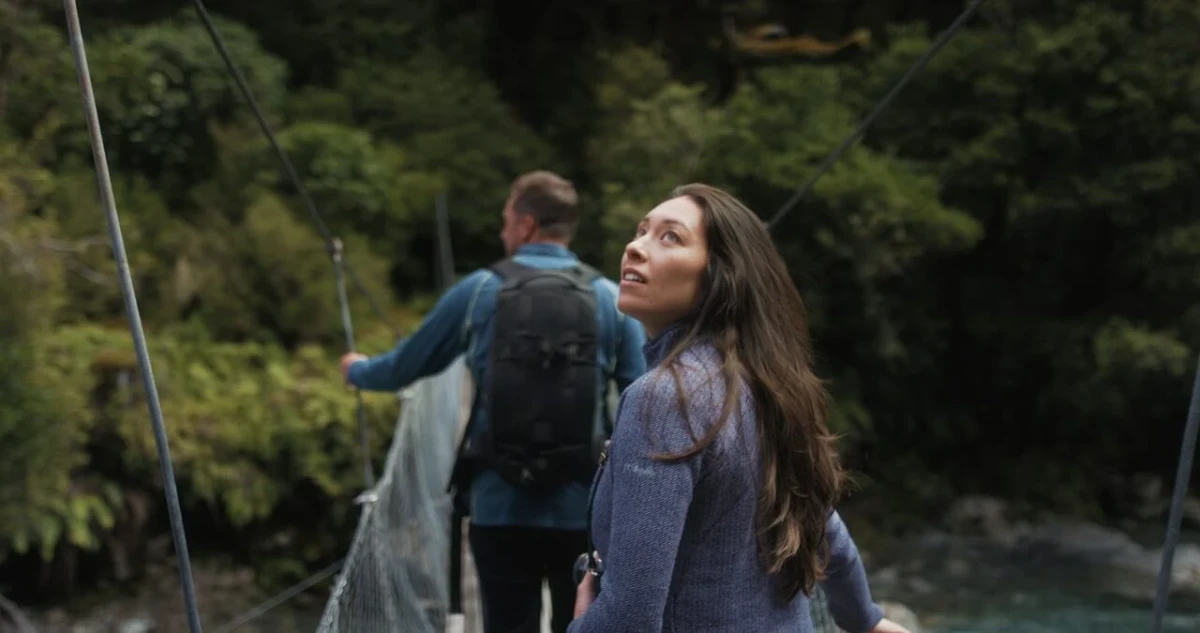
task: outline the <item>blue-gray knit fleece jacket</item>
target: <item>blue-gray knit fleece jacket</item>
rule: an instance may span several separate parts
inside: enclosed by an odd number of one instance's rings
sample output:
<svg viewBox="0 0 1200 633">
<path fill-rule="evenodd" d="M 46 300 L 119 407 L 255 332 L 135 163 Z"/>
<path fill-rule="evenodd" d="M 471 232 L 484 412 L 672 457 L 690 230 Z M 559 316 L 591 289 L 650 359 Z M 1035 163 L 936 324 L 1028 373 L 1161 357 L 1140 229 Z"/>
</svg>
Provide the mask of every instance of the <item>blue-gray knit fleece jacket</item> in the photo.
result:
<svg viewBox="0 0 1200 633">
<path fill-rule="evenodd" d="M 779 596 L 777 578 L 767 575 L 756 546 L 756 506 L 761 487 L 754 405 L 748 389 L 742 389 L 740 407 L 713 444 L 693 458 L 671 462 L 652 459 L 652 452 L 678 452 L 695 442 L 681 413 L 675 380 L 660 364 L 680 334 L 674 327 L 644 345 L 649 371 L 623 393 L 606 466 L 597 477 L 591 530 L 605 569 L 599 594 L 584 615 L 571 623 L 568 633 L 813 633 L 808 601 L 802 594 L 787 603 Z M 829 519 L 828 532 L 832 556 L 823 585 L 835 623 L 849 633 L 866 633 L 884 616 L 880 607 L 872 601 L 861 557 L 837 512 Z M 725 391 L 718 350 L 708 344 L 696 344 L 683 352 L 678 365 L 694 437 L 699 437 L 717 421 Z"/>
</svg>

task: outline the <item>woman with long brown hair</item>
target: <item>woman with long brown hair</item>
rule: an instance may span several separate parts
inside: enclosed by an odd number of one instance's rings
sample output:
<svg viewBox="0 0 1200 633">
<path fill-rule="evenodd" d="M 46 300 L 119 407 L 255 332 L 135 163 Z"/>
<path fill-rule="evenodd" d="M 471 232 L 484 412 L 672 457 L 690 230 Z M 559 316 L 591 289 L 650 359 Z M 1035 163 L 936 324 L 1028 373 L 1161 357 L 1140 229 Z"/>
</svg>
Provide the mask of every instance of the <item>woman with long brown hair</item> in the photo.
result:
<svg viewBox="0 0 1200 633">
<path fill-rule="evenodd" d="M 761 220 L 734 197 L 709 185 L 684 185 L 644 217 L 623 256 L 618 308 L 642 323 L 650 339 L 645 348 L 649 371 L 623 393 L 611 446 L 594 485 L 591 529 L 595 544 L 590 568 L 580 585 L 571 633 L 786 633 L 812 632 L 807 599 L 819 581 L 826 591 L 834 621 L 849 633 L 908 633 L 886 618 L 871 598 L 858 550 L 834 508 L 844 485 L 844 475 L 826 423 L 827 393 L 814 371 L 803 302 Z"/>
</svg>

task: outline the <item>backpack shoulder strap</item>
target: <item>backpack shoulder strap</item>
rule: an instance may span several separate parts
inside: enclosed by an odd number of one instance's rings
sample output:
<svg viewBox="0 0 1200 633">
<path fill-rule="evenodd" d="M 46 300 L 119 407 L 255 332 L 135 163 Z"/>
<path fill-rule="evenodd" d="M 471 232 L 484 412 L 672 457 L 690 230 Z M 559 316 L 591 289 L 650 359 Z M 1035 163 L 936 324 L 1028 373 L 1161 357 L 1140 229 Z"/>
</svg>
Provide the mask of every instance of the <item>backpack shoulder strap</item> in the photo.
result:
<svg viewBox="0 0 1200 633">
<path fill-rule="evenodd" d="M 584 280 L 589 284 L 593 283 L 598 279 L 602 278 L 603 276 L 598 270 L 584 263 L 580 262 L 575 266 L 580 272 Z"/>
<path fill-rule="evenodd" d="M 467 308 L 462 326 L 462 337 L 467 343 L 468 355 L 474 346 L 474 335 L 472 327 L 476 304 L 479 296 L 484 286 L 490 279 L 487 275 L 480 275 L 480 278 L 473 291 Z"/>
<path fill-rule="evenodd" d="M 519 276 L 531 269 L 518 263 L 510 257 L 495 262 L 489 266 L 489 270 L 503 281 Z"/>
<path fill-rule="evenodd" d="M 561 275 L 574 279 L 575 283 L 593 291 L 592 284 L 595 280 L 604 277 L 601 273 L 592 267 L 581 262 L 577 262 L 571 266 L 563 269 L 551 268 L 544 269 L 527 266 L 520 264 L 510 257 L 493 263 L 487 268 L 500 279 L 502 283 L 519 277 L 540 275 L 544 274 Z"/>
<path fill-rule="evenodd" d="M 619 289 L 612 281 L 605 280 L 604 286 L 609 294 L 609 301 L 606 306 L 598 309 L 610 310 L 615 317 L 613 344 L 609 356 L 609 361 L 605 367 L 607 380 L 614 380 L 616 375 L 616 368 L 624 342 L 626 315 L 617 308 L 616 303 L 619 293 Z M 597 278 L 603 278 L 603 275 L 593 269 Z"/>
</svg>

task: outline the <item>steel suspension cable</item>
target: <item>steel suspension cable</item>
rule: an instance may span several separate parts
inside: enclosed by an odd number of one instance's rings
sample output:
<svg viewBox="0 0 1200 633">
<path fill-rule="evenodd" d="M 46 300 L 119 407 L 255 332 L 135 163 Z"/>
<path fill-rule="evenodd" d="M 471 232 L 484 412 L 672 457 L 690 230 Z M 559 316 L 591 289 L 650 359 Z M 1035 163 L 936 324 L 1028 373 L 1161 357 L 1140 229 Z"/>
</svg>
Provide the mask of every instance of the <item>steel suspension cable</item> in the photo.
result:
<svg viewBox="0 0 1200 633">
<path fill-rule="evenodd" d="M 118 271 L 120 287 L 146 395 L 163 482 L 172 536 L 179 563 L 179 570 L 189 629 L 193 633 L 202 631 L 181 509 L 167 435 L 135 292 L 115 201 L 82 33 L 76 0 L 63 0 L 72 51 L 79 81 L 88 136 L 92 148 L 101 202 L 106 218 L 110 241 Z"/>
<path fill-rule="evenodd" d="M 243 97 L 254 114 L 261 129 L 274 151 L 280 163 L 302 200 L 313 222 L 325 241 L 332 255 L 334 237 L 323 219 L 307 189 L 299 177 L 295 167 L 277 139 L 268 121 L 243 74 L 233 60 L 223 39 L 211 18 L 202 0 L 192 0 L 197 12 L 204 26 Z M 398 338 L 400 331 L 391 320 L 348 263 L 343 263 L 346 274 L 369 303 L 372 310 L 381 321 L 389 326 Z"/>
<path fill-rule="evenodd" d="M 340 559 L 296 584 L 282 591 L 216 629 L 214 633 L 227 633 L 252 621 L 279 606 L 325 579 L 340 571 L 346 559 Z"/>
<path fill-rule="evenodd" d="M 341 312 L 342 323 L 348 352 L 354 353 L 356 349 L 354 333 L 352 324 L 344 279 L 345 266 L 341 241 L 335 239 L 333 243 L 333 252 L 332 256 L 334 265 L 336 286 Z M 368 490 L 374 490 L 376 482 L 370 456 L 369 435 L 365 413 L 365 408 L 361 391 L 354 389 L 357 405 L 357 414 L 365 482 Z"/>
<path fill-rule="evenodd" d="M 1184 509 L 1200 427 L 1200 362 L 1198 364 L 1181 446 L 1167 528 L 1158 577 L 1150 633 L 1161 633 L 1171 581 L 1174 555 L 1179 540 Z"/>
<path fill-rule="evenodd" d="M 280 163 L 302 200 L 314 224 L 325 240 L 335 272 L 340 312 L 348 352 L 355 352 L 354 336 L 344 278 L 348 276 L 368 302 L 377 317 L 391 329 L 395 337 L 399 339 L 400 331 L 391 321 L 345 259 L 341 242 L 333 236 L 287 154 L 278 140 L 243 74 L 237 66 L 202 0 L 192 0 L 198 15 L 239 90 L 249 106 Z M 369 432 L 366 420 L 365 405 L 360 391 L 355 390 L 359 431 L 364 473 L 364 481 L 369 489 L 374 487 L 375 482 L 369 449 Z"/>
<path fill-rule="evenodd" d="M 791 209 L 805 196 L 809 193 L 819 178 L 832 168 L 834 164 L 868 129 L 916 74 L 920 72 L 932 59 L 966 24 L 982 4 L 984 0 L 973 0 L 949 27 L 945 29 L 922 55 L 891 88 L 852 132 L 818 166 L 816 170 L 780 208 L 768 222 L 768 228 L 774 228 Z"/>
</svg>

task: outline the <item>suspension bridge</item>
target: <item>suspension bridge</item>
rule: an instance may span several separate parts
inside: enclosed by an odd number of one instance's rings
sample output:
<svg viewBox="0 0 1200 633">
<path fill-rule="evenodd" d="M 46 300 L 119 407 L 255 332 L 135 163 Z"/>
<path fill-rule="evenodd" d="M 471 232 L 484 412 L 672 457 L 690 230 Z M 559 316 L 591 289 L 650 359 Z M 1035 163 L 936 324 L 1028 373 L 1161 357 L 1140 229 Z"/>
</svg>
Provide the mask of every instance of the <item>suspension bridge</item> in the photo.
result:
<svg viewBox="0 0 1200 633">
<path fill-rule="evenodd" d="M 461 358 L 441 373 L 421 381 L 400 393 L 401 411 L 386 459 L 377 476 L 366 451 L 367 429 L 360 394 L 357 411 L 362 447 L 364 491 L 357 499 L 361 514 L 347 558 L 216 629 L 220 633 L 232 631 L 332 576 L 336 577 L 316 633 L 460 633 L 481 631 L 469 556 L 460 527 L 455 525 L 446 486 L 474 390 Z M 202 633 L 186 537 L 164 421 L 123 239 L 95 100 L 76 0 L 64 0 L 67 27 L 76 67 L 101 200 L 119 278 L 120 287 L 145 390 L 163 480 L 173 542 L 179 563 L 180 583 L 190 633 Z M 381 321 L 388 319 L 342 256 L 342 244 L 331 234 L 226 47 L 202 0 L 193 0 L 197 13 L 312 219 L 325 240 L 334 271 L 347 350 L 355 351 L 355 339 L 348 306 L 346 279 L 362 292 Z M 1200 425 L 1200 374 L 1198 370 L 1181 449 L 1149 632 L 1161 632 L 1186 493 Z M 974 15 L 984 0 L 972 0 L 958 17 L 906 71 L 849 136 L 821 162 L 807 181 L 771 217 L 767 224 L 772 228 L 809 193 L 814 183 L 852 146 L 907 85 Z M 453 279 L 444 197 L 438 204 L 440 265 L 443 282 Z M 813 601 L 814 621 L 822 633 L 836 631 L 820 599 Z"/>
</svg>

